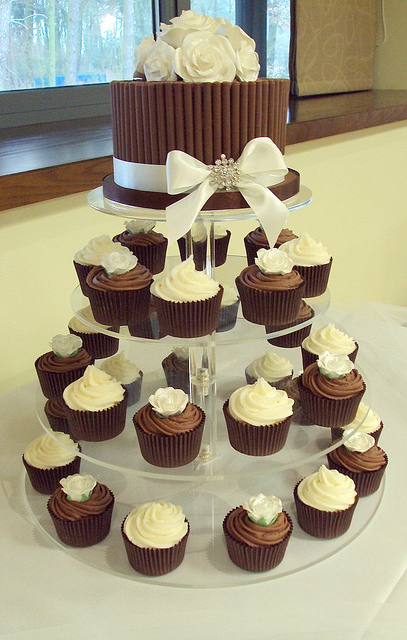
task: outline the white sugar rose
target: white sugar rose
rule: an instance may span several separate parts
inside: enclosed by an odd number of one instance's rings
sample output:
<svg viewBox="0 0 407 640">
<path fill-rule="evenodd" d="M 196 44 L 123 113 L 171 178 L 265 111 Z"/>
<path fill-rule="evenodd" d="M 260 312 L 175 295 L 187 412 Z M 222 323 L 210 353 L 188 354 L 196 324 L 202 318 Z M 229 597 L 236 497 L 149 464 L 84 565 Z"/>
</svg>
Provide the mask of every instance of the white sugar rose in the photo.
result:
<svg viewBox="0 0 407 640">
<path fill-rule="evenodd" d="M 62 357 L 70 357 L 76 354 L 82 346 L 82 339 L 74 334 L 70 334 L 66 335 L 59 334 L 54 336 L 50 344 L 51 348 L 55 355 Z"/>
<path fill-rule="evenodd" d="M 126 229 L 132 234 L 146 234 L 151 232 L 155 226 L 155 222 L 151 221 L 147 221 L 132 219 L 126 221 L 125 224 Z"/>
<path fill-rule="evenodd" d="M 174 67 L 175 71 L 184 81 L 191 82 L 232 82 L 236 75 L 236 71 L 235 62 L 236 56 L 234 51 L 228 40 L 221 36 L 214 35 L 208 31 L 196 31 L 185 36 L 182 46 L 174 51 Z"/>
<path fill-rule="evenodd" d="M 258 250 L 257 255 L 255 259 L 255 263 L 263 274 L 286 274 L 292 272 L 293 261 L 283 252 L 276 248 L 266 249 L 263 248 Z"/>
<path fill-rule="evenodd" d="M 268 526 L 274 522 L 282 511 L 282 503 L 280 499 L 272 495 L 271 496 L 267 496 L 261 493 L 252 497 L 251 497 L 249 501 L 243 504 L 244 509 L 246 510 L 249 518 L 254 522 L 262 526 Z"/>
<path fill-rule="evenodd" d="M 218 21 L 218 28 L 215 34 L 225 36 L 230 43 L 236 54 L 236 67 L 237 77 L 242 81 L 254 81 L 258 78 L 260 67 L 258 55 L 255 50 L 256 45 L 254 40 L 248 35 L 238 26 L 233 24 L 226 20 Z"/>
<path fill-rule="evenodd" d="M 67 496 L 68 501 L 84 502 L 89 499 L 96 484 L 96 481 L 94 477 L 90 475 L 83 476 L 79 474 L 74 474 L 60 480 L 60 483 L 64 492 Z"/>
<path fill-rule="evenodd" d="M 108 254 L 103 255 L 101 259 L 101 265 L 104 269 L 109 275 L 118 275 L 126 273 L 132 269 L 136 266 L 138 261 L 136 256 L 132 253 L 127 254 L 117 251 L 115 251 Z"/>
<path fill-rule="evenodd" d="M 217 23 L 215 19 L 209 16 L 200 15 L 191 10 L 183 10 L 181 15 L 170 20 L 171 24 L 169 25 L 162 23 L 160 25 L 159 39 L 168 44 L 174 48 L 180 47 L 183 43 L 185 36 L 196 31 L 209 31 L 214 33 L 217 27 Z"/>
<path fill-rule="evenodd" d="M 145 59 L 143 68 L 145 77 L 147 81 L 173 81 L 178 80 L 173 68 L 173 62 L 174 48 L 162 41 L 157 41 L 149 50 Z"/>
<path fill-rule="evenodd" d="M 134 55 L 134 67 L 135 65 L 134 77 L 144 77 L 144 63 L 147 56 L 150 50 L 155 44 L 155 40 L 152 34 L 142 39 L 139 45 L 136 47 Z"/>
<path fill-rule="evenodd" d="M 350 451 L 358 452 L 362 453 L 367 451 L 375 445 L 375 441 L 374 437 L 367 433 L 363 432 L 357 432 L 352 435 L 348 437 L 352 430 L 343 430 L 343 436 L 345 439 L 348 438 L 344 444 L 346 448 Z"/>
<path fill-rule="evenodd" d="M 176 356 L 178 358 L 182 360 L 188 360 L 189 356 L 189 347 L 182 347 L 174 346 L 172 350 Z"/>
<path fill-rule="evenodd" d="M 154 394 L 149 397 L 149 402 L 153 408 L 160 416 L 166 417 L 179 414 L 183 412 L 188 402 L 188 397 L 186 393 L 180 389 L 174 389 L 172 386 L 167 388 L 159 388 Z"/>
<path fill-rule="evenodd" d="M 334 379 L 342 378 L 354 368 L 353 362 L 345 355 L 333 354 L 328 351 L 324 351 L 319 357 L 317 361 L 318 366 L 321 373 L 329 378 Z"/>
</svg>

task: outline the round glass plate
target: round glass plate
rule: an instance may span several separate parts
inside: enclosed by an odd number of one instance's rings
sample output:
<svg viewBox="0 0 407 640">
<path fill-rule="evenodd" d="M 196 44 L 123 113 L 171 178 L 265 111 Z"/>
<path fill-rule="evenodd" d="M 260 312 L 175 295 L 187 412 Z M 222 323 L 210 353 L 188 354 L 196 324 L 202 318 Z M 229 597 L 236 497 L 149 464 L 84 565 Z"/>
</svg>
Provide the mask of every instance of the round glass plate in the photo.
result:
<svg viewBox="0 0 407 640">
<path fill-rule="evenodd" d="M 151 209 L 126 205 L 104 198 L 103 193 L 103 187 L 97 187 L 88 193 L 88 202 L 91 207 L 101 212 L 120 217 L 153 220 L 157 222 L 162 222 L 166 221 L 166 214 L 165 210 Z M 256 214 L 249 208 L 244 209 L 201 212 L 198 217 L 206 222 L 215 221 L 236 221 L 256 218 Z M 301 184 L 299 193 L 283 202 L 290 211 L 296 210 L 305 206 L 311 202 L 312 198 L 312 191 L 307 187 Z"/>
</svg>

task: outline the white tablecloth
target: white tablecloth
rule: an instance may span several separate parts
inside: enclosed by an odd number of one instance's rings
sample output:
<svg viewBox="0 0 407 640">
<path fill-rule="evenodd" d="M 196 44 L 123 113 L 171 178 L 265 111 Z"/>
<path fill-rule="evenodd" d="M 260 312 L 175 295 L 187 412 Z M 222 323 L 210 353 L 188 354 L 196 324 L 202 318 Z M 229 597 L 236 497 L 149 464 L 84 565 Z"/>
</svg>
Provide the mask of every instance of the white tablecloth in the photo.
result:
<svg viewBox="0 0 407 640">
<path fill-rule="evenodd" d="M 38 528 L 26 508 L 21 454 L 27 443 L 40 434 L 34 411 L 34 382 L 9 392 L 1 397 L 1 515 L 1 600 L 0 633 L 2 638 L 36 640 L 139 638 L 167 640 L 237 640 L 241 639 L 322 640 L 406 638 L 407 606 L 406 548 L 407 514 L 404 508 L 404 478 L 407 449 L 407 326 L 407 309 L 382 305 L 368 305 L 357 309 L 331 309 L 330 316 L 358 340 L 360 347 L 358 361 L 367 376 L 371 390 L 372 406 L 381 416 L 385 426 L 380 443 L 389 456 L 384 497 L 373 520 L 355 541 L 334 556 L 309 569 L 269 582 L 242 587 L 198 590 L 165 587 L 145 584 L 110 575 L 85 565 L 58 549 Z"/>
</svg>

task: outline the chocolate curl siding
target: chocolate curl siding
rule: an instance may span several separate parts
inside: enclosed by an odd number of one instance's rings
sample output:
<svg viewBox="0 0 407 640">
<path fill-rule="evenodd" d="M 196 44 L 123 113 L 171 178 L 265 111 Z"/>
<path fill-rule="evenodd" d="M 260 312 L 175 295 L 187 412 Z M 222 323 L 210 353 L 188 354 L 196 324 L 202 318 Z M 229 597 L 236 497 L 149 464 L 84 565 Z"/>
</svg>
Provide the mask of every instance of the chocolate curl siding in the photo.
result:
<svg viewBox="0 0 407 640">
<path fill-rule="evenodd" d="M 124 161 L 165 165 L 168 151 L 176 149 L 184 151 L 206 164 L 212 164 L 223 153 L 228 157 L 238 158 L 247 142 L 256 137 L 266 136 L 271 138 L 283 153 L 285 148 L 287 110 L 289 91 L 289 81 L 284 79 L 269 79 L 263 78 L 254 82 L 206 83 L 127 81 L 114 81 L 111 85 L 114 156 Z"/>
</svg>

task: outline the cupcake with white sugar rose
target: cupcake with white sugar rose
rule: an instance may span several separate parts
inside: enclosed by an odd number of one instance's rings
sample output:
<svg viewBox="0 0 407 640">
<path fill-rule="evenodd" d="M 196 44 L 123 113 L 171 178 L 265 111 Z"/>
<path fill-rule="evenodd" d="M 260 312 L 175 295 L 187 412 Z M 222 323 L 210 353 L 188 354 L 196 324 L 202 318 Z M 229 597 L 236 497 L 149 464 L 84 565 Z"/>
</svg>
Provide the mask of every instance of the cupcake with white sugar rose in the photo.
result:
<svg viewBox="0 0 407 640">
<path fill-rule="evenodd" d="M 321 354 L 328 350 L 331 354 L 346 355 L 355 363 L 358 350 L 358 345 L 353 338 L 349 336 L 337 328 L 332 322 L 320 328 L 312 331 L 309 336 L 304 339 L 301 344 L 301 351 L 304 370 L 310 364 L 316 361 Z"/>
<path fill-rule="evenodd" d="M 333 428 L 349 424 L 355 417 L 360 402 L 366 389 L 366 386 L 360 373 L 355 369 L 354 364 L 346 355 L 340 355 L 324 352 L 318 359 L 316 363 L 310 364 L 298 378 L 298 388 L 303 412 L 311 422 L 321 426 Z"/>
<path fill-rule="evenodd" d="M 294 498 L 299 526 L 308 534 L 318 538 L 335 538 L 341 536 L 349 529 L 358 500 L 358 495 L 355 488 L 355 484 L 352 479 L 336 470 L 330 470 L 324 464 L 318 470 L 299 481 L 294 488 Z"/>
<path fill-rule="evenodd" d="M 222 332 L 232 330 L 236 324 L 237 317 L 239 306 L 239 297 L 236 288 L 228 285 L 223 285 L 223 292 L 217 328 L 216 329 L 217 332 Z"/>
<path fill-rule="evenodd" d="M 100 542 L 107 537 L 110 531 L 112 515 L 115 500 L 112 491 L 105 485 L 99 482 L 91 475 L 72 474 L 60 480 L 60 485 L 50 497 L 47 504 L 47 509 L 55 527 L 56 532 L 59 538 L 64 544 L 78 548 L 91 546 Z"/>
<path fill-rule="evenodd" d="M 189 360 L 189 348 L 182 346 L 174 346 L 171 352 L 163 359 L 161 364 L 163 369 L 168 387 L 172 387 L 183 390 L 188 395 L 190 391 Z"/>
<path fill-rule="evenodd" d="M 229 441 L 232 447 L 236 450 L 247 455 L 256 456 L 264 456 L 276 453 L 282 449 L 286 442 L 293 412 L 293 399 L 289 398 L 286 392 L 269 385 L 264 378 L 259 378 L 254 384 L 244 386 L 234 391 L 222 407 L 226 423 Z"/>
<path fill-rule="evenodd" d="M 113 237 L 113 242 L 117 242 L 126 247 L 137 257 L 139 262 L 145 266 L 153 275 L 159 273 L 164 270 L 167 249 L 168 245 L 168 240 L 162 233 L 158 233 L 154 231 L 155 222 L 146 220 L 137 220 L 133 219 L 125 221 L 125 231 Z"/>
<path fill-rule="evenodd" d="M 87 276 L 93 267 L 101 264 L 101 257 L 107 253 L 114 251 L 121 251 L 126 254 L 130 253 L 128 248 L 124 247 L 118 247 L 106 233 L 89 240 L 87 244 L 75 254 L 73 262 L 78 278 L 82 292 L 86 296 L 88 296 L 88 289 L 86 281 Z"/>
<path fill-rule="evenodd" d="M 152 280 L 152 273 L 129 251 L 127 255 L 120 251 L 114 251 L 102 256 L 100 266 L 94 267 L 89 273 L 87 277 L 88 295 L 93 314 L 98 323 L 112 325 L 127 325 L 135 324 L 145 319 L 149 315 L 150 295 L 150 287 Z M 116 248 L 121 245 L 113 243 Z"/>
<path fill-rule="evenodd" d="M 301 275 L 305 281 L 305 286 L 303 294 L 305 298 L 318 296 L 323 294 L 326 291 L 333 259 L 329 252 L 321 243 L 314 240 L 309 233 L 305 232 L 298 237 L 283 244 L 279 247 L 282 251 L 286 252 L 293 261 L 294 267 Z"/>
<path fill-rule="evenodd" d="M 268 350 L 265 354 L 255 359 L 246 367 L 245 372 L 246 380 L 248 384 L 253 384 L 259 378 L 263 378 L 271 385 L 279 389 L 284 389 L 293 375 L 293 366 L 287 358 L 282 357 Z"/>
<path fill-rule="evenodd" d="M 65 409 L 71 434 L 75 439 L 96 442 L 112 439 L 120 434 L 125 429 L 127 402 L 127 393 L 121 384 L 114 378 L 92 364 L 85 371 L 83 376 L 66 387 L 63 394 L 63 399 L 65 403 Z"/>
<path fill-rule="evenodd" d="M 127 358 L 124 351 L 121 351 L 100 363 L 100 369 L 119 381 L 127 393 L 127 406 L 131 406 L 139 401 L 141 393 L 141 389 L 143 376 L 143 372 L 138 368 L 136 364 Z"/>
<path fill-rule="evenodd" d="M 293 269 L 293 262 L 286 254 L 279 249 L 259 249 L 254 264 L 246 267 L 235 280 L 240 297 L 243 317 L 247 320 L 256 324 L 270 325 L 290 323 L 297 317 L 300 307 L 304 285 L 304 281 L 300 274 Z"/>
<path fill-rule="evenodd" d="M 203 272 L 196 270 L 192 255 L 188 259 L 175 266 L 167 275 L 155 278 L 151 288 L 152 298 L 156 308 L 160 327 L 164 333 L 175 337 L 190 338 L 197 337 L 209 334 L 216 330 L 223 291 L 222 286 Z"/>
<path fill-rule="evenodd" d="M 117 352 L 119 345 L 119 339 L 107 334 L 99 332 L 97 328 L 113 331 L 112 326 L 100 325 L 94 318 L 91 307 L 88 306 L 80 310 L 80 317 L 75 316 L 71 318 L 68 324 L 68 328 L 70 333 L 78 336 L 82 339 L 83 345 L 87 352 L 96 359 L 105 358 L 111 356 Z"/>
<path fill-rule="evenodd" d="M 59 480 L 69 474 L 79 473 L 81 459 L 79 455 L 81 448 L 68 434 L 60 432 L 55 432 L 52 434 L 45 434 L 37 438 L 28 445 L 23 454 L 23 462 L 32 486 L 37 492 L 50 495 L 59 485 Z"/>
<path fill-rule="evenodd" d="M 244 237 L 244 242 L 248 265 L 254 264 L 257 253 L 260 248 L 266 249 L 270 248 L 267 237 L 263 229 L 259 226 Z M 293 231 L 287 228 L 283 228 L 280 232 L 278 237 L 274 246 L 278 248 L 284 243 L 297 238 Z"/>
<path fill-rule="evenodd" d="M 134 416 L 133 420 L 142 456 L 146 461 L 155 466 L 170 468 L 183 466 L 191 462 L 198 456 L 201 444 L 205 420 L 205 413 L 201 408 L 189 401 L 188 395 L 181 390 L 170 387 L 159 389 L 149 397 L 148 403 L 139 409 Z"/>
<path fill-rule="evenodd" d="M 378 413 L 362 401 L 359 404 L 356 415 L 353 421 L 342 427 L 331 428 L 332 440 L 342 439 L 345 430 L 350 430 L 354 431 L 357 429 L 359 433 L 366 433 L 372 436 L 377 444 L 383 429 L 383 422 Z"/>
<path fill-rule="evenodd" d="M 79 336 L 58 334 L 52 338 L 50 344 L 51 350 L 37 358 L 35 362 L 35 368 L 43 394 L 46 398 L 51 399 L 61 398 L 64 390 L 66 386 L 76 379 L 82 376 L 87 366 L 94 363 L 94 358 L 86 351 L 82 345 L 82 340 Z"/>
<path fill-rule="evenodd" d="M 233 563 L 245 571 L 260 572 L 268 571 L 279 565 L 283 560 L 293 528 L 293 524 L 289 515 L 283 508 L 281 500 L 273 495 L 267 496 L 262 493 L 259 493 L 246 502 L 230 511 L 223 520 L 223 530 L 226 542 L 228 554 Z"/>
<path fill-rule="evenodd" d="M 190 529 L 189 523 L 181 508 L 171 503 L 159 500 L 146 503 L 134 508 L 126 517 L 122 524 L 121 530 L 128 560 L 133 569 L 144 575 L 153 576 L 158 576 L 166 574 L 176 569 L 183 561 Z"/>
<path fill-rule="evenodd" d="M 388 463 L 388 458 L 385 452 L 376 443 L 374 437 L 366 433 L 360 432 L 353 433 L 351 430 L 345 430 L 343 434 L 344 441 L 342 445 L 331 451 L 327 454 L 329 469 L 335 469 L 354 480 L 356 491 L 360 497 L 368 496 L 374 493 L 378 490 Z"/>
</svg>

